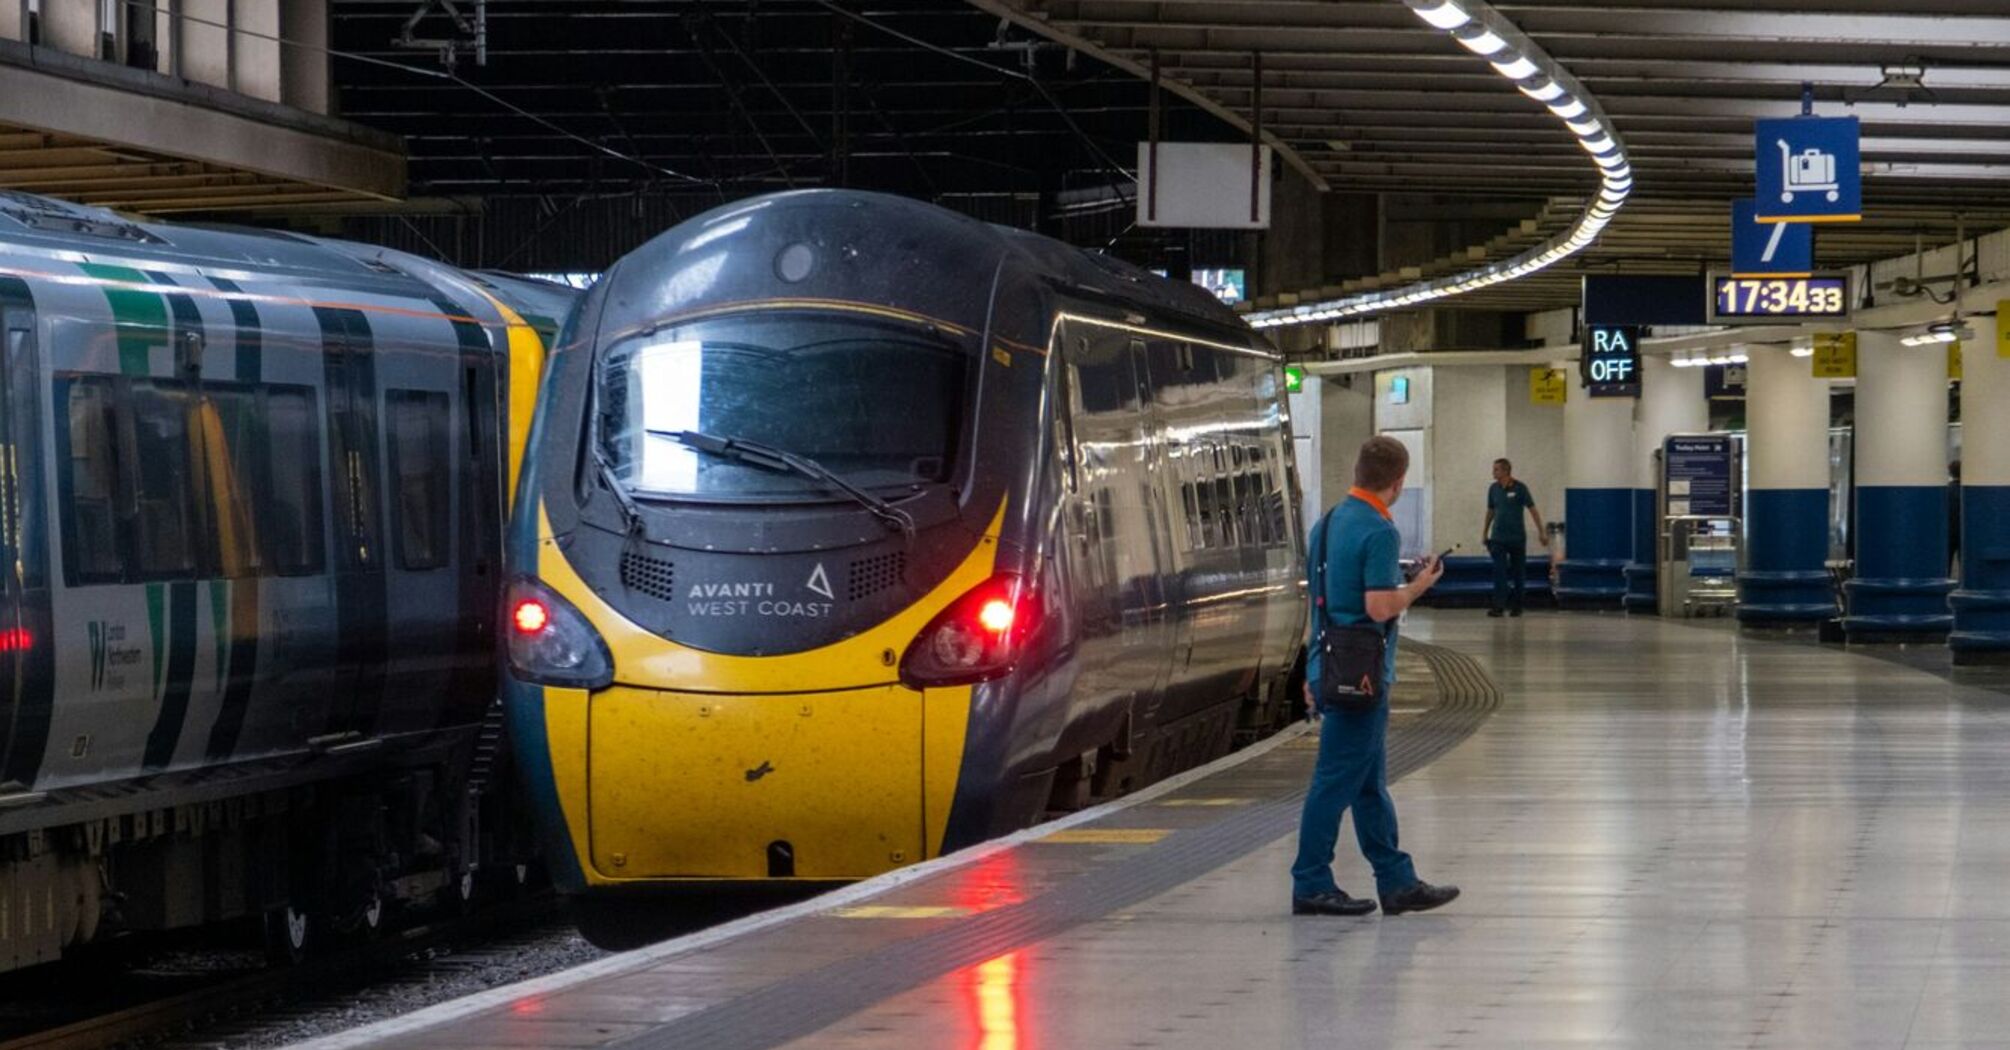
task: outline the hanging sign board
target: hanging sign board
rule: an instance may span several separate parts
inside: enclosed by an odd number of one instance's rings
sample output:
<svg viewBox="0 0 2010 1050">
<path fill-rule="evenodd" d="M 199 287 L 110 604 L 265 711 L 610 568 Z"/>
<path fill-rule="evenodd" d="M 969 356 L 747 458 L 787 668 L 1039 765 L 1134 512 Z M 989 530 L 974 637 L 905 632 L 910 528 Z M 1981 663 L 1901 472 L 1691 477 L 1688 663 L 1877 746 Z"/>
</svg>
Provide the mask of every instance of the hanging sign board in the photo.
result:
<svg viewBox="0 0 2010 1050">
<path fill-rule="evenodd" d="M 1566 403 L 1568 386 L 1567 374 L 1564 369 L 1538 368 L 1530 369 L 1530 396 L 1532 404 L 1541 405 L 1560 405 Z"/>
<path fill-rule="evenodd" d="M 1580 360 L 1582 382 L 1591 397 L 1639 397 L 1641 391 L 1639 342 L 1641 335 L 1641 327 L 1629 325 L 1592 325 L 1586 327 Z"/>
<path fill-rule="evenodd" d="M 1963 348 L 1962 342 L 1958 340 L 1947 344 L 1947 375 L 1950 380 L 1960 381 L 1963 377 L 1962 372 L 1963 364 L 1962 360 Z"/>
<path fill-rule="evenodd" d="M 1813 228 L 1805 223 L 1761 223 L 1755 220 L 1755 203 L 1751 200 L 1732 201 L 1732 277 L 1810 277 L 1813 269 Z"/>
<path fill-rule="evenodd" d="M 1755 220 L 1761 223 L 1790 222 L 1852 222 L 1861 220 L 1860 124 L 1857 117 L 1823 118 L 1804 116 L 1755 122 L 1755 163 L 1756 167 Z"/>
<path fill-rule="evenodd" d="M 1663 460 L 1666 483 L 1666 514 L 1671 517 L 1730 517 L 1734 515 L 1733 454 L 1731 438 L 1727 435 L 1671 435 L 1664 441 Z"/>
<path fill-rule="evenodd" d="M 1270 227 L 1273 151 L 1268 145 L 1255 152 L 1248 143 L 1161 143 L 1139 142 L 1137 220 L 1139 227 L 1173 227 L 1239 229 L 1266 229 Z M 1256 170 L 1252 171 L 1252 152 L 1258 156 Z"/>
<path fill-rule="evenodd" d="M 1854 378 L 1857 373 L 1857 337 L 1854 331 L 1839 333 L 1818 333 L 1813 338 L 1812 375 L 1817 378 Z"/>
<path fill-rule="evenodd" d="M 2010 359 L 2010 300 L 1998 302 L 1995 322 L 1997 355 L 2002 358 Z"/>
</svg>

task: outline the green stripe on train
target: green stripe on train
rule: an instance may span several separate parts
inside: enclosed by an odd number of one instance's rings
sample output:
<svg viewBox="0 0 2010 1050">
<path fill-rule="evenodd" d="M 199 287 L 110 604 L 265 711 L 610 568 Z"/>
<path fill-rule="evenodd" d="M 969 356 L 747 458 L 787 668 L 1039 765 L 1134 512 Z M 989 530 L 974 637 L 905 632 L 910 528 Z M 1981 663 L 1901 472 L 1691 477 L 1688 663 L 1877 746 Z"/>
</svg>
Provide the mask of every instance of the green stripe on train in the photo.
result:
<svg viewBox="0 0 2010 1050">
<path fill-rule="evenodd" d="M 113 313 L 121 373 L 130 376 L 144 376 L 150 374 L 150 354 L 152 347 L 166 343 L 168 336 L 168 311 L 160 294 L 123 288 L 102 287 Z M 142 272 L 133 268 L 81 262 L 78 267 L 88 275 L 101 280 L 135 284 L 149 284 L 149 278 Z"/>
</svg>

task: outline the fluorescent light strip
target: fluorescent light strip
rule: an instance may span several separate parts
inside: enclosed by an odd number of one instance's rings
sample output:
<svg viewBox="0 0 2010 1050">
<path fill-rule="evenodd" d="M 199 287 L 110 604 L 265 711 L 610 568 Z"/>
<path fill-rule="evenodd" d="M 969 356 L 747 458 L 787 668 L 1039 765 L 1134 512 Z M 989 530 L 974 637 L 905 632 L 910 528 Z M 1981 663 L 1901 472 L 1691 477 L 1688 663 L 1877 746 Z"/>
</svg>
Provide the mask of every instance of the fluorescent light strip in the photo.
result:
<svg viewBox="0 0 2010 1050">
<path fill-rule="evenodd" d="M 1485 288 L 1544 270 L 1592 244 L 1621 208 L 1633 187 L 1632 170 L 1623 144 L 1584 98 L 1581 86 L 1547 54 L 1508 25 L 1481 0 L 1405 0 L 1413 12 L 1428 25 L 1451 34 L 1462 47 L 1490 60 L 1490 65 L 1523 94 L 1542 104 L 1569 127 L 1599 169 L 1600 189 L 1574 226 L 1543 244 L 1478 270 L 1410 287 L 1251 313 L 1244 318 L 1251 327 L 1263 328 L 1357 317 L 1433 301 Z M 1490 16 L 1502 29 L 1499 33 L 1484 20 Z M 1674 361 L 1684 368 L 1706 362 Z"/>
</svg>

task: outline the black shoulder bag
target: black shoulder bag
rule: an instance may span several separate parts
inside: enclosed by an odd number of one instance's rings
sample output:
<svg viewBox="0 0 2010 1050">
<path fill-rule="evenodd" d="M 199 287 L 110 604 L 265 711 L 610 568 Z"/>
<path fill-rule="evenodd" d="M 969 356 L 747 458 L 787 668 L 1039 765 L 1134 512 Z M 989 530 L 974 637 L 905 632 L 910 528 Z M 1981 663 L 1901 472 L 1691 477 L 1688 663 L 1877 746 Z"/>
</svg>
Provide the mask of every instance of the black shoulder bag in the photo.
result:
<svg viewBox="0 0 2010 1050">
<path fill-rule="evenodd" d="M 1314 686 L 1314 701 L 1321 710 L 1332 709 L 1350 713 L 1368 713 L 1386 700 L 1386 684 L 1383 680 L 1389 630 L 1378 624 L 1343 624 L 1333 622 L 1326 607 L 1326 568 L 1329 557 L 1332 523 L 1329 511 L 1318 554 L 1308 572 L 1317 617 L 1315 642 L 1321 657 L 1321 674 Z"/>
</svg>

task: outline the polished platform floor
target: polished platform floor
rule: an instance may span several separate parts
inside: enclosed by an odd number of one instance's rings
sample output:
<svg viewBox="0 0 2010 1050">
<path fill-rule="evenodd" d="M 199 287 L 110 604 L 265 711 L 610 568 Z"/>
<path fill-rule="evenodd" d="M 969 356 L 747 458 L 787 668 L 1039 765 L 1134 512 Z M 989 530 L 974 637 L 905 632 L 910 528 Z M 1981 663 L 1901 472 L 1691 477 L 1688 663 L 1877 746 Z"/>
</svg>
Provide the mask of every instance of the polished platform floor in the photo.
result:
<svg viewBox="0 0 2010 1050">
<path fill-rule="evenodd" d="M 2010 697 L 1887 659 L 1801 643 L 1744 639 L 1727 626 L 1573 613 L 1491 621 L 1475 611 L 1415 614 L 1408 634 L 1475 657 L 1498 685 L 1499 705 L 1450 735 L 1418 728 L 1433 715 L 1404 714 L 1410 747 L 1435 732 L 1442 745 L 1394 787 L 1405 841 L 1427 879 L 1460 883 L 1466 895 L 1443 912 L 1368 919 L 1292 918 L 1286 909 L 1296 798 L 1313 755 L 1304 737 L 1101 819 L 992 852 L 973 864 L 807 910 L 794 918 L 597 963 L 591 980 L 556 980 L 320 1045 L 1043 1049 L 1057 1048 L 1480 1047 L 1774 1047 L 1869 1048 L 2010 1047 Z M 1364 893 L 1372 883 L 1343 834 L 1342 885 Z"/>
</svg>

